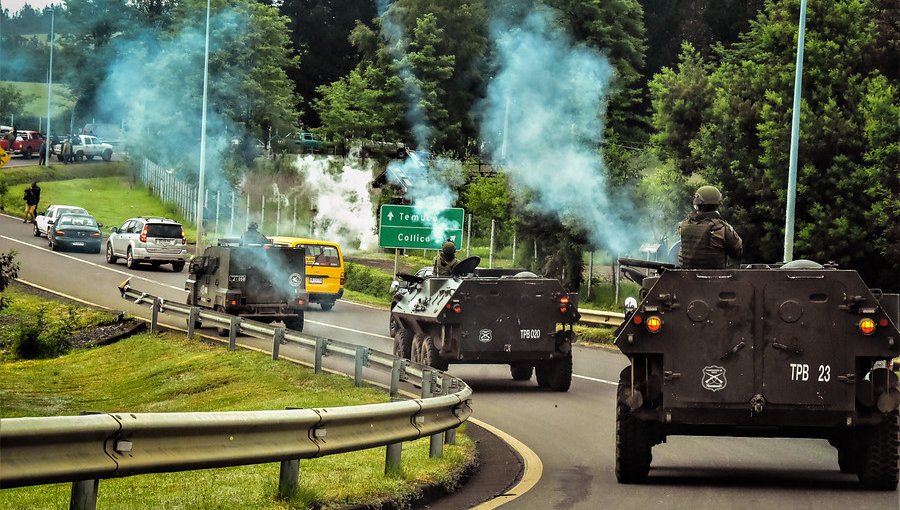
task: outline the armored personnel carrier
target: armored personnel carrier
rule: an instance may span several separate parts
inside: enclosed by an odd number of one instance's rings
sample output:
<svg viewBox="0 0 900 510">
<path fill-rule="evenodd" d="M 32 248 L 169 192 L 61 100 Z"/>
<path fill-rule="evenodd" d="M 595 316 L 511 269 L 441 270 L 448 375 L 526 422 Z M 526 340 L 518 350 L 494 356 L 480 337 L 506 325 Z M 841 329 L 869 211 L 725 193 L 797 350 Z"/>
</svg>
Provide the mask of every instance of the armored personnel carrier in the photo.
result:
<svg viewBox="0 0 900 510">
<path fill-rule="evenodd" d="M 798 260 L 784 265 L 755 265 L 723 270 L 684 270 L 668 264 L 620 259 L 625 275 L 641 284 L 640 303 L 633 300 L 614 342 L 632 363 L 622 371 L 618 385 L 616 440 L 616 476 L 620 483 L 641 483 L 647 478 L 651 462 L 651 448 L 671 435 L 826 438 L 837 450 L 840 471 L 857 474 L 864 487 L 894 491 L 898 482 L 898 408 L 900 401 L 897 376 L 890 368 L 891 360 L 900 354 L 900 295 L 867 288 L 857 272 Z"/>
<path fill-rule="evenodd" d="M 189 267 L 189 276 L 184 286 L 188 293 L 187 304 L 206 308 L 263 322 L 284 321 L 286 328 L 302 332 L 304 320 L 304 312 L 308 305 L 308 294 L 305 288 L 305 254 L 303 248 L 268 246 L 236 246 L 226 245 L 206 247 L 203 256 L 191 260 Z M 219 334 L 227 334 L 227 330 L 220 330 Z"/>
<path fill-rule="evenodd" d="M 510 364 L 512 379 L 526 381 L 536 374 L 538 385 L 556 391 L 568 391 L 572 375 L 572 345 L 575 340 L 572 326 L 580 317 L 577 310 L 577 294 L 567 293 L 558 280 L 541 277 L 529 272 L 516 269 L 478 269 L 479 257 L 471 257 L 460 262 L 449 277 L 428 276 L 423 277 L 399 273 L 390 318 L 395 325 L 394 354 L 445 371 L 450 363 Z"/>
</svg>

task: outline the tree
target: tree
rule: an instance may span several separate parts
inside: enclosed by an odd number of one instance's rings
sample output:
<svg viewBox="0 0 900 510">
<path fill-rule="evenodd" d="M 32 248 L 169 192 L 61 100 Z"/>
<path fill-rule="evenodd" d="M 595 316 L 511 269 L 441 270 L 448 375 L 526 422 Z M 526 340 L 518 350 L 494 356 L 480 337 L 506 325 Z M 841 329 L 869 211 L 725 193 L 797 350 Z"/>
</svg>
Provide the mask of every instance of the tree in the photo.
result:
<svg viewBox="0 0 900 510">
<path fill-rule="evenodd" d="M 8 119 L 12 116 L 20 118 L 24 109 L 25 104 L 34 98 L 31 96 L 27 96 L 18 90 L 16 87 L 0 82 L 0 119 Z"/>
<path fill-rule="evenodd" d="M 16 253 L 13 251 L 0 254 L 0 294 L 4 291 L 11 281 L 17 277 L 19 268 L 19 263 L 14 261 Z M 4 297 L 0 297 L 0 310 L 3 310 L 8 304 L 8 298 Z"/>
</svg>

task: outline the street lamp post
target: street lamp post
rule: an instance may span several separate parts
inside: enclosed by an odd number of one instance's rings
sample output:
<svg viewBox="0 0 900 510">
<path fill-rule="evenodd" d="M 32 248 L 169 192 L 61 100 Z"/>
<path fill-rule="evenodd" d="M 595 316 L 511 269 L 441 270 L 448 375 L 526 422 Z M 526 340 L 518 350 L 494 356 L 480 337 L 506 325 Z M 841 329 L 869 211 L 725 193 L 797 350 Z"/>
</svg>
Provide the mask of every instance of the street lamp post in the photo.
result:
<svg viewBox="0 0 900 510">
<path fill-rule="evenodd" d="M 48 83 L 47 122 L 45 144 L 45 154 L 44 165 L 49 167 L 50 159 L 49 154 L 51 147 L 51 123 L 52 87 L 53 52 L 53 50 L 55 39 L 55 10 L 52 8 L 50 9 L 51 15 L 50 54 L 49 61 Z"/>
<path fill-rule="evenodd" d="M 789 170 L 784 245 L 783 262 L 787 263 L 793 260 L 795 210 L 799 132 L 799 125 L 801 101 L 802 69 L 804 50 L 806 11 L 806 0 L 801 0 L 798 34 L 798 46 L 796 60 L 792 122 Z"/>
<path fill-rule="evenodd" d="M 207 0 L 204 68 L 203 91 L 202 108 L 199 175 L 198 189 L 197 198 L 198 196 L 197 232 L 196 255 L 201 256 L 203 248 L 203 224 L 205 200 L 204 184 L 206 157 L 206 130 L 207 118 L 208 84 L 209 42 L 210 18 L 210 0 Z"/>
</svg>

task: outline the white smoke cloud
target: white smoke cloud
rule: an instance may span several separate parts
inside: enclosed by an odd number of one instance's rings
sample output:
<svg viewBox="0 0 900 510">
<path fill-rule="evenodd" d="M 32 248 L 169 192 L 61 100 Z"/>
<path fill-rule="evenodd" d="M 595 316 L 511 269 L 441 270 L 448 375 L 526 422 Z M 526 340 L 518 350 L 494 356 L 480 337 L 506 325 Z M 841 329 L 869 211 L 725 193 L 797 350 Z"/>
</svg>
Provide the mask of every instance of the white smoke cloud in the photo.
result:
<svg viewBox="0 0 900 510">
<path fill-rule="evenodd" d="M 481 104 L 481 135 L 494 149 L 494 160 L 502 160 L 504 169 L 509 172 L 512 185 L 531 191 L 537 201 L 531 205 L 537 213 L 558 215 L 563 222 L 583 227 L 596 245 L 625 252 L 629 228 L 627 216 L 634 208 L 628 203 L 619 203 L 611 198 L 605 167 L 599 148 L 602 138 L 606 100 L 614 71 L 604 55 L 582 44 L 575 44 L 570 37 L 556 27 L 554 11 L 538 7 L 518 27 L 495 23 L 490 29 L 496 46 L 499 68 L 489 85 L 486 99 Z"/>
</svg>

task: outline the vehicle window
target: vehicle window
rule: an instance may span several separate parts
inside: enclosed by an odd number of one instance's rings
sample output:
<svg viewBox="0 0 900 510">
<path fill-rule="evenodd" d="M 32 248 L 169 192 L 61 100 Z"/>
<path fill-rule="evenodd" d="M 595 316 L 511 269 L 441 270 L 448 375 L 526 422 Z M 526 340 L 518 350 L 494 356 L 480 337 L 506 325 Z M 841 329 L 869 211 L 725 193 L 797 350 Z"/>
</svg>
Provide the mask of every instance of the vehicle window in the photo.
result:
<svg viewBox="0 0 900 510">
<path fill-rule="evenodd" d="M 132 221 L 128 220 L 119 228 L 120 232 L 124 233 L 128 233 L 130 226 L 131 228 Z"/>
<path fill-rule="evenodd" d="M 61 215 L 64 214 L 87 214 L 87 211 L 81 208 L 61 208 L 57 210 L 57 214 Z"/>
<path fill-rule="evenodd" d="M 129 228 L 129 233 L 139 233 L 141 232 L 143 227 L 143 223 L 141 221 L 135 220 L 134 220 Z"/>
<path fill-rule="evenodd" d="M 333 267 L 340 267 L 340 261 L 337 250 L 334 246 L 329 246 L 313 244 L 302 245 L 306 252 L 306 265 Z"/>
<path fill-rule="evenodd" d="M 96 227 L 97 225 L 93 217 L 87 216 L 83 216 L 63 215 L 60 217 L 59 224 L 61 226 L 70 225 L 75 226 L 79 226 Z"/>
<path fill-rule="evenodd" d="M 182 226 L 179 224 L 158 224 L 150 223 L 148 227 L 148 237 L 165 238 L 182 238 Z"/>
</svg>

